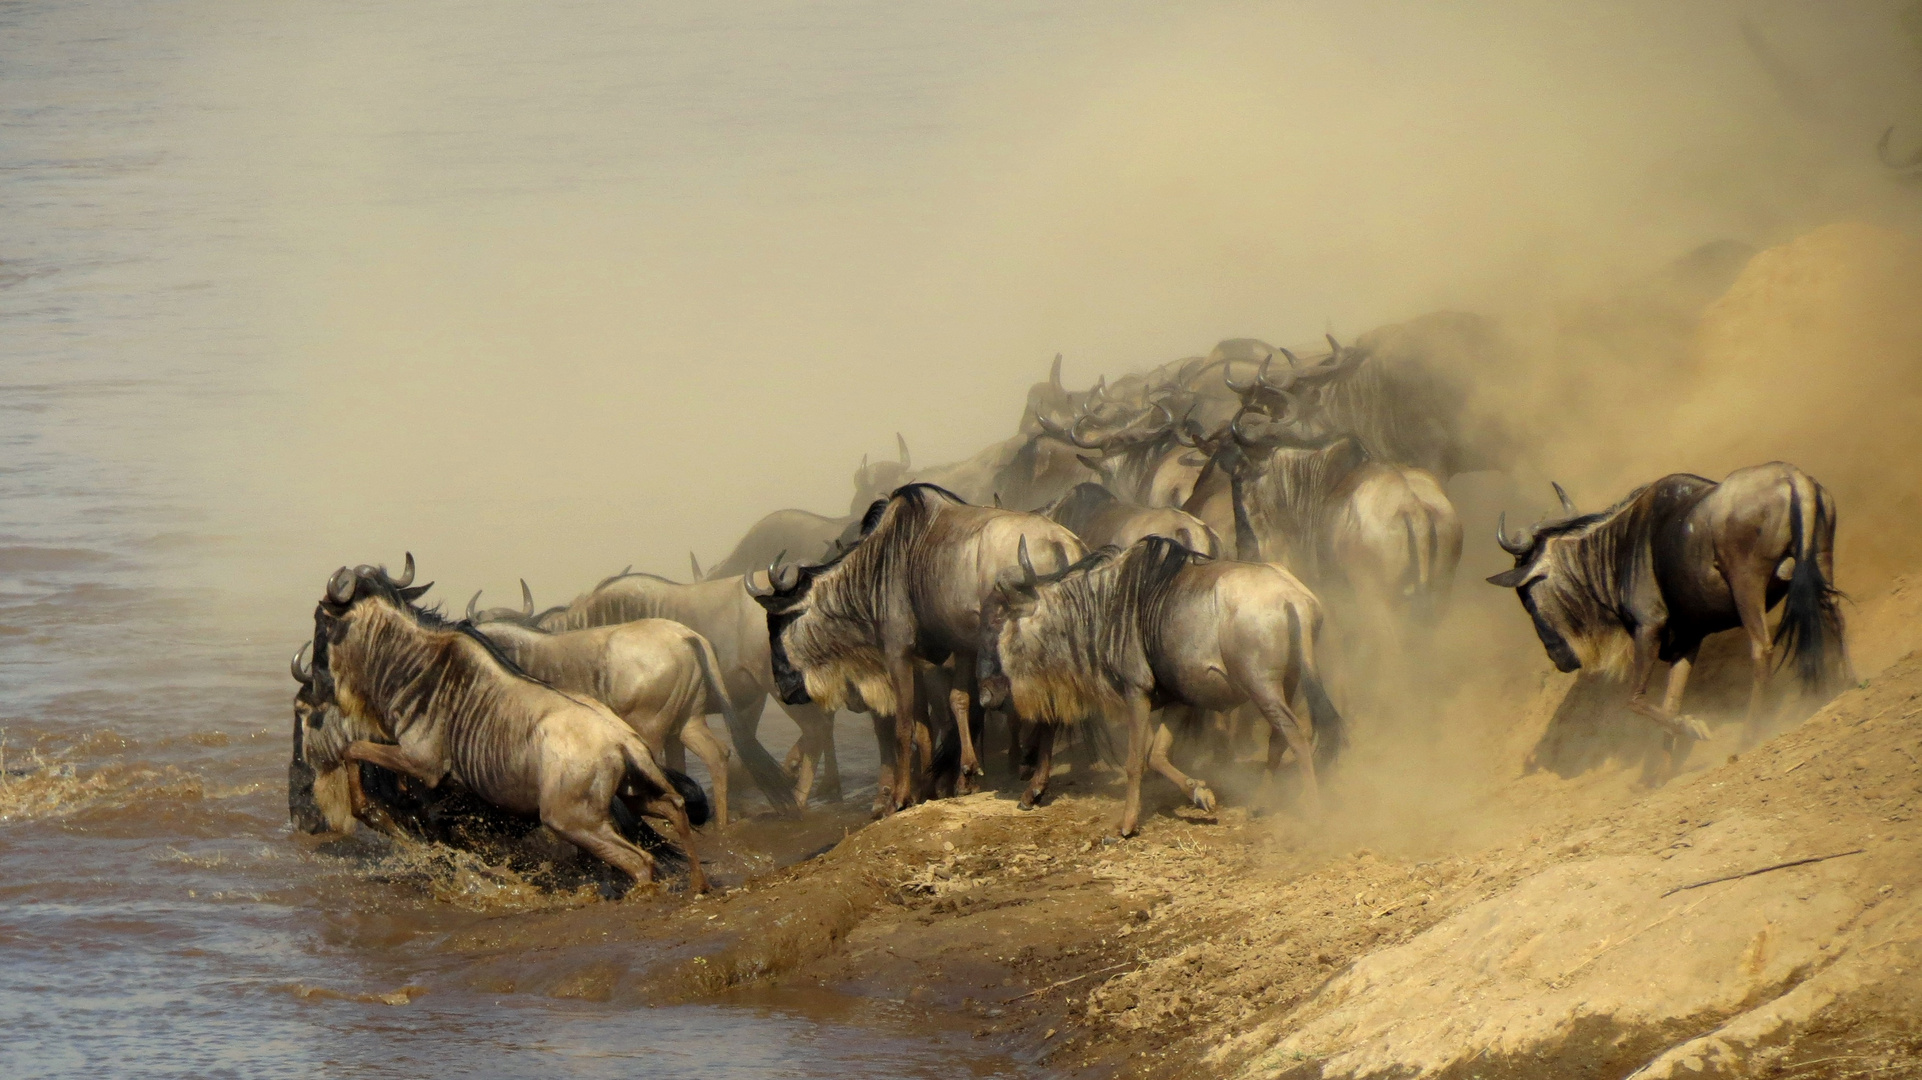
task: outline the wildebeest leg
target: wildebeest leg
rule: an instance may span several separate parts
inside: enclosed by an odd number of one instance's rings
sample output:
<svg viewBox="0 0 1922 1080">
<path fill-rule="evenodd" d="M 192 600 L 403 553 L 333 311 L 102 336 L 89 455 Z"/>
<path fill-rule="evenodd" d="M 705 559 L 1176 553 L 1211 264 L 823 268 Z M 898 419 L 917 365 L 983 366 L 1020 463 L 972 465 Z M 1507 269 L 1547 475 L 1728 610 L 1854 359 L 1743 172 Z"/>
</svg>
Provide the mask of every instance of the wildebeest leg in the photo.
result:
<svg viewBox="0 0 1922 1080">
<path fill-rule="evenodd" d="M 1172 727 L 1165 722 L 1157 726 L 1150 748 L 1148 763 L 1156 771 L 1174 783 L 1185 792 L 1197 807 L 1212 814 L 1216 809 L 1216 798 L 1204 782 L 1187 776 L 1178 769 L 1168 757 L 1168 751 L 1173 745 L 1175 737 Z"/>
<path fill-rule="evenodd" d="M 1024 810 L 1032 809 L 1045 794 L 1052 770 L 1052 756 L 1057 733 L 1055 724 L 1044 722 L 1036 722 L 1032 724 L 1034 735 L 1033 745 L 1037 754 L 1034 769 L 1018 806 Z"/>
<path fill-rule="evenodd" d="M 1132 836 L 1137 830 L 1140 813 L 1141 794 L 1140 790 L 1150 746 L 1150 704 L 1146 699 L 1137 697 L 1128 703 L 1127 729 L 1126 790 L 1123 812 L 1119 827 L 1119 835 L 1125 837 Z"/>
<path fill-rule="evenodd" d="M 956 687 L 949 691 L 949 707 L 955 719 L 959 734 L 961 759 L 960 774 L 957 784 L 957 792 L 961 794 L 973 793 L 977 788 L 973 778 L 981 771 L 974 743 L 974 727 L 971 722 L 972 694 L 966 689 Z"/>
<path fill-rule="evenodd" d="M 389 836 L 404 837 L 408 835 L 393 819 L 384 806 L 367 796 L 362 781 L 360 762 L 349 761 L 341 766 L 348 795 L 349 810 L 352 817 Z"/>
<path fill-rule="evenodd" d="M 913 796 L 911 786 L 916 730 L 920 715 L 917 671 L 909 657 L 896 657 L 890 661 L 890 676 L 896 696 L 894 723 L 896 756 L 891 795 L 886 812 L 892 813 L 908 806 Z"/>
<path fill-rule="evenodd" d="M 1274 740 L 1278 734 L 1295 756 L 1302 780 L 1301 803 L 1304 816 L 1312 821 L 1320 818 L 1320 801 L 1313 752 L 1308 733 L 1280 692 L 1255 694 L 1252 699 L 1268 721 L 1271 729 L 1269 759 L 1271 767 L 1279 761 L 1279 750 Z"/>
<path fill-rule="evenodd" d="M 798 764 L 798 768 L 793 767 L 797 777 L 796 800 L 798 806 L 804 809 L 816 778 L 822 779 L 824 799 L 838 802 L 842 796 L 835 750 L 834 714 L 818 706 L 811 705 L 783 706 L 787 714 L 801 730 L 803 736 L 789 756 L 789 760 Z"/>
<path fill-rule="evenodd" d="M 728 823 L 728 766 L 731 755 L 726 746 L 721 743 L 708 726 L 705 716 L 689 717 L 682 730 L 682 738 L 688 747 L 702 760 L 710 775 L 713 791 L 714 820 L 717 828 L 725 828 Z"/>
<path fill-rule="evenodd" d="M 1757 741 L 1764 723 L 1762 705 L 1773 664 L 1773 642 L 1767 626 L 1765 612 L 1767 578 L 1756 580 L 1745 577 L 1731 577 L 1729 583 L 1744 631 L 1749 640 L 1751 656 L 1751 686 L 1741 746 L 1744 751 Z"/>
<path fill-rule="evenodd" d="M 1672 668 L 1670 690 L 1665 695 L 1664 707 L 1647 701 L 1646 695 L 1657 657 L 1658 627 L 1638 628 L 1634 636 L 1633 655 L 1629 680 L 1631 692 L 1627 708 L 1656 722 L 1676 736 L 1693 740 L 1706 740 L 1711 735 L 1705 725 L 1696 718 L 1680 716 L 1665 705 L 1671 700 L 1678 706 L 1688 673 L 1687 665 L 1681 666 L 1681 681 L 1676 684 Z"/>
<path fill-rule="evenodd" d="M 878 713 L 869 713 L 876 737 L 878 762 L 877 777 L 877 791 L 872 809 L 873 815 L 877 818 L 887 813 L 892 797 L 892 782 L 897 751 L 891 718 Z"/>
<path fill-rule="evenodd" d="M 1664 712 L 1672 716 L 1680 716 L 1680 706 L 1692 668 L 1699 652 L 1699 644 L 1673 663 L 1668 674 L 1662 706 Z M 1672 733 L 1668 738 L 1669 766 L 1669 776 L 1679 774 L 1695 740 Z M 1684 722 L 1692 722 L 1690 718 L 1679 718 Z"/>
<path fill-rule="evenodd" d="M 561 823 L 543 816 L 545 824 L 559 836 L 606 863 L 626 873 L 639 885 L 653 882 L 655 863 L 653 857 L 621 835 L 610 820 L 604 819 L 595 824 Z"/>
<path fill-rule="evenodd" d="M 691 892 L 704 893 L 710 888 L 693 842 L 693 832 L 684 805 L 671 798 L 661 796 L 648 801 L 644 805 L 632 809 L 646 812 L 666 820 L 674 826 L 683 851 L 689 862 L 689 887 Z"/>
</svg>

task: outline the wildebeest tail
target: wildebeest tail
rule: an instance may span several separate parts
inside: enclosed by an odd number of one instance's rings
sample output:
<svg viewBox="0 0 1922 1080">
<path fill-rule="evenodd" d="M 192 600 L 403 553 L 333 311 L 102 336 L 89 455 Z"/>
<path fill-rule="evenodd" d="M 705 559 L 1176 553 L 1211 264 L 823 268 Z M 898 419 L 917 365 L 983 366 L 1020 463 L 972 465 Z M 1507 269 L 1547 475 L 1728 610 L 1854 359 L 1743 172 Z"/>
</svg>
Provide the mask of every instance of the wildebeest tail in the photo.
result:
<svg viewBox="0 0 1922 1080">
<path fill-rule="evenodd" d="M 743 765 L 776 811 L 785 814 L 794 813 L 793 781 L 759 741 L 755 733 L 734 708 L 719 679 L 719 663 L 710 643 L 696 635 L 691 642 L 705 682 L 710 704 L 718 702 L 731 739 Z"/>
<path fill-rule="evenodd" d="M 1823 576 L 1820 557 L 1834 529 L 1833 509 L 1825 490 L 1811 482 L 1812 498 L 1804 501 L 1799 474 L 1790 487 L 1791 551 L 1795 560 L 1781 618 L 1775 633 L 1775 642 L 1785 648 L 1781 663 L 1794 662 L 1804 687 L 1819 691 L 1831 672 L 1841 672 L 1844 628 L 1839 603 L 1843 596 Z"/>
<path fill-rule="evenodd" d="M 1239 471 L 1234 471 L 1230 478 L 1231 500 L 1233 510 L 1236 544 L 1236 559 L 1245 562 L 1261 562 L 1262 558 L 1259 541 L 1248 514 L 1245 499 L 1246 492 Z"/>
<path fill-rule="evenodd" d="M 1315 627 L 1305 625 L 1293 605 L 1287 610 L 1292 649 L 1295 655 L 1302 658 L 1301 687 L 1307 702 L 1314 746 L 1315 767 L 1318 772 L 1330 768 L 1348 741 L 1345 721 L 1327 693 L 1312 658 Z"/>
<path fill-rule="evenodd" d="M 685 854 L 674 844 L 656 830 L 644 819 L 632 813 L 620 799 L 615 799 L 610 806 L 611 815 L 618 830 L 623 836 L 663 862 L 681 864 L 686 862 Z"/>
</svg>

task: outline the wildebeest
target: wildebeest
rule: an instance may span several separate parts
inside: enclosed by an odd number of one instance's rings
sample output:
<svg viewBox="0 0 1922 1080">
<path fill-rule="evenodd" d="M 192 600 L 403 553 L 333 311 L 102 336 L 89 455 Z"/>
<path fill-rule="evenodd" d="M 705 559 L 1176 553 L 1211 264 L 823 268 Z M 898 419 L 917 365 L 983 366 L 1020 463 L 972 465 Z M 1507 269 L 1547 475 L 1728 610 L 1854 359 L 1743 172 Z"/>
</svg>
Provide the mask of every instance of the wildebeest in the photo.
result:
<svg viewBox="0 0 1922 1080">
<path fill-rule="evenodd" d="M 1673 735 L 1671 769 L 1679 767 L 1693 741 L 1709 737 L 1705 724 L 1680 712 L 1682 696 L 1701 642 L 1707 635 L 1741 626 L 1748 638 L 1753 663 L 1746 738 L 1756 736 L 1760 704 L 1778 643 L 1786 647 L 1805 686 L 1817 690 L 1848 669 L 1833 573 L 1834 502 L 1827 490 L 1792 464 L 1775 462 L 1737 470 L 1719 484 L 1692 474 L 1672 474 L 1636 490 L 1610 510 L 1583 515 L 1557 484 L 1565 516 L 1533 527 L 1517 539 L 1498 521 L 1498 543 L 1515 558 L 1515 568 L 1488 578 L 1492 584 L 1515 589 L 1549 656 L 1560 671 L 1628 672 L 1630 709 L 1659 723 Z M 1672 663 L 1662 703 L 1650 703 L 1645 695 L 1657 659 Z M 1785 601 L 1783 615 L 1772 636 L 1767 627 L 1766 611 Z"/>
<path fill-rule="evenodd" d="M 1090 549 L 1111 545 L 1126 549 L 1144 537 L 1153 535 L 1166 537 L 1211 558 L 1220 556 L 1220 541 L 1216 533 L 1198 518 L 1172 507 L 1151 507 L 1123 501 L 1107 488 L 1095 483 L 1083 483 L 1038 512 L 1072 530 Z"/>
<path fill-rule="evenodd" d="M 1497 416 L 1475 410 L 1469 374 L 1499 361 L 1506 348 L 1487 319 L 1463 313 L 1441 312 L 1373 330 L 1348 347 L 1329 337 L 1330 353 L 1310 364 L 1281 349 L 1289 368 L 1276 373 L 1276 381 L 1324 413 L 1332 430 L 1359 438 L 1373 461 L 1420 468 L 1444 480 L 1464 471 L 1504 467 L 1515 452 L 1516 440 Z M 1255 402 L 1279 415 L 1279 403 L 1258 394 Z"/>
<path fill-rule="evenodd" d="M 1313 593 L 1278 565 L 1209 560 L 1164 537 L 1148 537 L 1127 550 L 1104 548 L 1057 573 L 1038 575 L 1024 548 L 1017 553 L 1020 575 L 1003 579 L 986 601 L 981 618 L 979 654 L 981 692 L 990 702 L 1011 701 L 1017 714 L 1052 724 L 1072 724 L 1096 715 L 1125 717 L 1128 740 L 1126 800 L 1119 831 L 1130 836 L 1138 826 L 1141 776 L 1149 764 L 1180 787 L 1199 805 L 1211 807 L 1214 799 L 1201 782 L 1185 776 L 1167 759 L 1171 730 L 1150 731 L 1150 710 L 1168 704 L 1221 712 L 1253 702 L 1297 759 L 1302 776 L 1302 802 L 1310 816 L 1320 813 L 1316 770 L 1330 764 L 1342 740 L 1342 720 L 1321 686 L 1313 655 L 1324 617 Z M 1046 777 L 1039 769 L 1025 802 L 1037 797 Z M 1275 741 L 1269 760 L 1277 761 L 1282 742 Z M 1299 694 L 1307 710 L 1293 708 Z"/>
<path fill-rule="evenodd" d="M 1343 593 L 1371 613 L 1411 617 L 1419 624 L 1432 624 L 1444 612 L 1461 551 L 1462 531 L 1459 517 L 1435 477 L 1423 470 L 1375 461 L 1353 435 L 1304 437 L 1289 420 L 1245 427 L 1246 413 L 1228 426 L 1232 437 L 1219 446 L 1187 509 L 1204 520 L 1220 514 L 1223 494 L 1229 500 L 1239 556 L 1244 560 L 1282 562 L 1316 589 Z"/>
<path fill-rule="evenodd" d="M 333 769 L 346 772 L 352 813 L 365 819 L 374 811 L 361 798 L 356 762 L 365 762 L 436 786 L 449 777 L 480 798 L 511 813 L 536 816 L 555 833 L 643 883 L 653 880 L 654 859 L 615 827 L 612 806 L 619 798 L 632 813 L 651 812 L 674 824 L 690 862 L 691 888 L 707 887 L 692 842 L 689 801 L 637 734 L 601 703 L 556 689 L 523 673 L 478 632 L 414 605 L 412 555 L 400 579 L 374 567 L 341 568 L 331 577 L 315 613 L 313 703 L 335 714 L 348 738 Z M 693 816 L 705 817 L 703 800 Z"/>
<path fill-rule="evenodd" d="M 768 800 L 779 811 L 790 812 L 807 803 L 819 764 L 824 770 L 828 798 L 840 798 L 840 778 L 834 753 L 832 713 L 812 706 L 783 704 L 784 711 L 798 726 L 802 735 L 790 755 L 794 775 L 786 773 L 758 741 L 758 726 L 769 694 L 776 692 L 764 614 L 743 589 L 744 577 L 715 577 L 685 585 L 652 574 L 624 572 L 604 580 L 568 604 L 541 614 L 533 623 L 540 629 L 552 632 L 583 629 L 652 618 L 669 619 L 693 629 L 711 644 L 720 662 L 720 678 L 735 712 L 728 728 L 742 762 Z"/>
<path fill-rule="evenodd" d="M 858 515 L 849 517 L 829 517 L 798 509 L 782 509 L 770 513 L 756 522 L 723 560 L 708 569 L 702 580 L 734 579 L 754 572 L 788 555 L 806 559 L 824 558 L 835 541 L 860 520 Z"/>
<path fill-rule="evenodd" d="M 1157 401 L 1102 434 L 1089 431 L 1092 414 L 1085 414 L 1065 428 L 1048 419 L 1042 423 L 1052 436 L 1081 449 L 1097 451 L 1099 456 L 1083 456 L 1081 462 L 1100 476 L 1101 483 L 1123 499 L 1146 506 L 1179 506 L 1188 499 L 1206 458 L 1181 439 L 1175 416 L 1165 404 Z"/>
<path fill-rule="evenodd" d="M 912 799 L 911 770 L 915 718 L 919 715 L 917 663 L 942 664 L 953 658 L 966 700 L 955 699 L 964 775 L 978 768 L 973 736 L 981 718 L 972 683 L 981 607 L 1000 574 L 1015 569 L 1017 548 L 1024 544 L 1057 569 L 1080 557 L 1084 547 L 1070 531 L 1039 515 L 968 504 L 952 493 L 928 484 L 911 484 L 869 509 L 859 542 L 826 564 L 781 568 L 765 590 L 749 586 L 765 609 L 775 679 L 785 703 L 813 702 L 832 710 L 855 698 L 878 717 L 894 718 L 896 758 L 883 810 L 901 809 Z"/>
<path fill-rule="evenodd" d="M 727 767 L 730 753 L 706 725 L 707 713 L 722 713 L 732 728 L 740 725 L 718 676 L 720 665 L 710 642 L 683 624 L 664 619 L 644 619 L 601 627 L 550 634 L 516 622 L 494 620 L 475 627 L 523 671 L 562 690 L 584 694 L 608 706 L 671 766 L 680 767 L 679 751 L 683 745 L 702 759 L 712 780 L 714 818 L 721 828 L 728 824 Z"/>
</svg>

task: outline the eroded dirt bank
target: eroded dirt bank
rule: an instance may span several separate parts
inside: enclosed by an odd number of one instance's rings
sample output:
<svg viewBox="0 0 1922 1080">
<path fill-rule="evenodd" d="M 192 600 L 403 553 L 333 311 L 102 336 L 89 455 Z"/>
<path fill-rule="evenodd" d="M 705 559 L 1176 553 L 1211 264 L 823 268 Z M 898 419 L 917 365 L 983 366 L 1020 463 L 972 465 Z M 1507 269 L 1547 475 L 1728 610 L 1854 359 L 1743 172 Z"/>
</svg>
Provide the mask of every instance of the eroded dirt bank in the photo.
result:
<svg viewBox="0 0 1922 1080">
<path fill-rule="evenodd" d="M 1910 1075 L 1922 1066 L 1922 830 L 1915 821 L 1922 775 L 1922 654 L 1912 653 L 1876 672 L 1808 720 L 1739 756 L 1714 742 L 1714 763 L 1651 791 L 1626 761 L 1569 779 L 1542 768 L 1484 791 L 1473 809 L 1479 826 L 1438 843 L 1394 852 L 1358 847 L 1337 828 L 1234 807 L 1213 818 L 1165 802 L 1134 840 L 1108 842 L 1117 810 L 1110 773 L 1062 776 L 1052 803 L 1024 814 L 1009 795 L 990 793 L 930 804 L 850 832 L 831 851 L 757 876 L 753 851 L 717 852 L 743 884 L 714 897 L 590 905 L 546 926 L 540 916 L 477 926 L 446 945 L 469 958 L 458 980 L 475 989 L 654 1002 L 825 992 L 891 1003 L 1005 1049 L 1047 1071 L 1071 1075 L 1612 1077 Z M 1538 736 L 1567 689 L 1549 679 L 1523 738 Z M 1874 622 L 1916 598 L 1901 584 L 1862 614 Z M 1821 855 L 1835 857 L 1703 886 L 1700 882 Z"/>
</svg>

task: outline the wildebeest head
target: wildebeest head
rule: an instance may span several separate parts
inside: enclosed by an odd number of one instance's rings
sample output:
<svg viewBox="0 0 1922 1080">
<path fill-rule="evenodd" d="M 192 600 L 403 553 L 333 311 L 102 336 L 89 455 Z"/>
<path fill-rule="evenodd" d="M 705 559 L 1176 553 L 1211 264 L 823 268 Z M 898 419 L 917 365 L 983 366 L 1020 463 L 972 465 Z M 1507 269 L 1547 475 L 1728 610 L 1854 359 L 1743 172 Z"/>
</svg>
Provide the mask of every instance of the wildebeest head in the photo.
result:
<svg viewBox="0 0 1922 1080">
<path fill-rule="evenodd" d="M 1032 615 L 1038 600 L 1039 577 L 1036 572 L 1024 537 L 1017 546 L 1018 574 L 1004 575 L 983 603 L 980 628 L 980 643 L 977 653 L 977 679 L 979 699 L 985 708 L 1004 708 L 1011 692 L 1011 684 L 1002 662 L 1001 651 L 1002 643 L 1024 619 Z"/>
<path fill-rule="evenodd" d="M 848 704 L 851 684 L 862 703 L 882 707 L 891 703 L 891 692 L 881 693 L 887 675 L 868 659 L 872 616 L 864 611 L 855 590 L 836 589 L 823 605 L 814 594 L 815 580 L 847 561 L 876 527 L 891 501 L 881 498 L 870 505 L 861 523 L 859 537 L 822 563 L 811 565 L 782 564 L 780 555 L 767 568 L 768 587 L 758 587 L 752 574 L 743 577 L 743 586 L 767 612 L 772 673 L 782 701 L 787 704 L 816 703 L 833 710 Z"/>
<path fill-rule="evenodd" d="M 1548 655 L 1560 672 L 1572 672 L 1583 667 L 1583 658 L 1572 643 L 1589 641 L 1590 614 L 1574 595 L 1578 583 L 1571 579 L 1580 571 L 1563 558 L 1559 549 L 1569 542 L 1571 534 L 1590 519 L 1583 518 L 1559 483 L 1553 485 L 1564 511 L 1564 518 L 1539 523 L 1516 537 L 1506 532 L 1505 513 L 1498 519 L 1497 543 L 1516 560 L 1514 568 L 1486 578 L 1490 584 L 1515 589 Z"/>
</svg>

